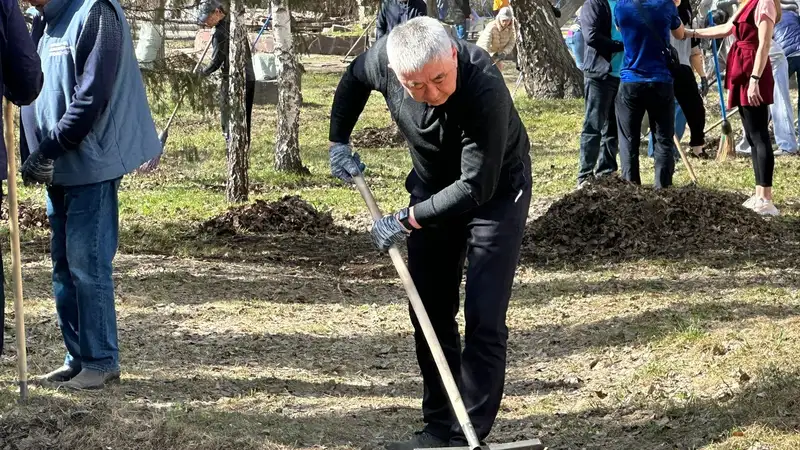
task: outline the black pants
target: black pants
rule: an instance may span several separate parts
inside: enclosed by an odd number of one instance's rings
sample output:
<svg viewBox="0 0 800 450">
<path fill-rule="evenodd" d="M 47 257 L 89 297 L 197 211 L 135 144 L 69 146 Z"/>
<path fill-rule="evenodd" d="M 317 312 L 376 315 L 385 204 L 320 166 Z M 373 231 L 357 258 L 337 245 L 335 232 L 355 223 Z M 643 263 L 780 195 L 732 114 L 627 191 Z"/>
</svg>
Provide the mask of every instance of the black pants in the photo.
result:
<svg viewBox="0 0 800 450">
<path fill-rule="evenodd" d="M 751 147 L 751 155 L 755 177 L 756 185 L 764 187 L 772 187 L 774 167 L 774 156 L 768 129 L 769 119 L 769 109 L 768 105 L 761 105 L 757 107 L 747 106 L 738 108 L 741 116 L 745 132 L 746 138 Z"/>
<path fill-rule="evenodd" d="M 532 191 L 528 185 L 521 193 L 497 194 L 495 198 L 468 214 L 437 226 L 414 231 L 408 239 L 409 270 L 419 292 L 450 368 L 457 383 L 479 439 L 484 439 L 490 432 L 499 409 L 504 388 L 508 331 L 505 321 Z M 460 444 L 465 440 L 454 415 L 437 369 L 415 315 L 411 309 L 411 317 L 415 332 L 416 352 L 424 383 L 423 416 L 427 431 L 443 439 Z M 456 317 L 460 304 L 459 294 L 465 259 L 467 260 L 465 312 L 466 329 L 463 352 Z M 412 205 L 423 200 L 412 196 Z"/>
<path fill-rule="evenodd" d="M 618 77 L 608 76 L 603 79 L 585 77 L 585 116 L 581 133 L 578 184 L 595 176 L 599 176 L 614 173 L 618 168 L 616 159 L 618 151 L 618 135 L 616 114 L 614 102 L 620 83 Z"/>
<path fill-rule="evenodd" d="M 253 109 L 254 100 L 255 80 L 247 80 L 245 87 L 246 124 L 247 136 L 248 142 L 250 142 L 251 136 L 252 109 Z M 228 132 L 228 126 L 229 114 L 225 113 L 231 109 L 226 105 L 220 105 L 222 113 L 221 114 L 221 125 L 223 133 L 226 137 L 226 140 L 229 139 Z"/>
<path fill-rule="evenodd" d="M 620 144 L 621 177 L 635 184 L 641 184 L 639 157 L 640 136 L 641 124 L 646 111 L 649 117 L 650 128 L 654 136 L 655 188 L 665 188 L 672 185 L 675 162 L 672 154 L 674 131 L 674 96 L 672 83 L 626 83 L 622 82 L 616 100 L 617 116 Z"/>
<path fill-rule="evenodd" d="M 675 99 L 681 107 L 691 134 L 690 146 L 700 146 L 704 144 L 705 112 L 704 104 L 697 85 L 694 75 L 690 66 L 681 65 L 681 69 L 675 74 L 673 83 Z"/>
</svg>

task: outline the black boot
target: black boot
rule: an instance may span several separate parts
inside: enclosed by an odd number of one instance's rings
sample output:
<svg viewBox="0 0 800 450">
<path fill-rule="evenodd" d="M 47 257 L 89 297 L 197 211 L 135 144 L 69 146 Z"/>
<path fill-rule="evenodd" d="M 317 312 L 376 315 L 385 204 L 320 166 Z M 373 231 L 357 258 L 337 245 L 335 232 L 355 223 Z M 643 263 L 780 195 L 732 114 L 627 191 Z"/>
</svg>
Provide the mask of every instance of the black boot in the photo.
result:
<svg viewBox="0 0 800 450">
<path fill-rule="evenodd" d="M 436 436 L 425 430 L 418 432 L 410 439 L 405 441 L 399 441 L 390 443 L 386 446 L 387 450 L 412 450 L 422 448 L 447 447 L 449 443 L 449 441 Z"/>
</svg>

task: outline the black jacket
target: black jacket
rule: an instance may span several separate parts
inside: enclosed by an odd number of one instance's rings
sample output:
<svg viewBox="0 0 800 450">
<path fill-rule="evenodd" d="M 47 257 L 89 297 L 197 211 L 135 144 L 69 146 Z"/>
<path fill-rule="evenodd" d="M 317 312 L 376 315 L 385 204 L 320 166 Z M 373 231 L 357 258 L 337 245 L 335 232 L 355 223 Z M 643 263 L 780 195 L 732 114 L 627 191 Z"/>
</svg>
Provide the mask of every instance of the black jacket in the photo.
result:
<svg viewBox="0 0 800 450">
<path fill-rule="evenodd" d="M 612 13 L 607 0 L 586 0 L 581 10 L 580 17 L 580 24 L 585 43 L 585 49 L 583 66 L 584 74 L 591 78 L 603 78 L 611 72 L 611 61 L 613 54 L 624 50 L 623 43 L 611 39 L 612 24 Z"/>
<path fill-rule="evenodd" d="M 407 21 L 415 17 L 426 15 L 426 3 L 422 0 L 408 0 L 403 4 L 398 0 L 382 0 L 380 9 L 377 16 L 376 25 L 376 39 L 379 39 L 390 32 L 394 27 Z"/>
<path fill-rule="evenodd" d="M 229 65 L 229 54 L 230 50 L 229 33 L 230 22 L 227 14 L 215 27 L 212 37 L 212 45 L 213 49 L 210 64 L 201 71 L 205 76 L 209 76 L 221 68 L 223 79 L 227 78 L 230 72 Z M 245 55 L 246 66 L 245 73 L 246 81 L 251 82 L 255 81 L 255 77 L 249 40 L 244 46 L 246 50 Z"/>
</svg>

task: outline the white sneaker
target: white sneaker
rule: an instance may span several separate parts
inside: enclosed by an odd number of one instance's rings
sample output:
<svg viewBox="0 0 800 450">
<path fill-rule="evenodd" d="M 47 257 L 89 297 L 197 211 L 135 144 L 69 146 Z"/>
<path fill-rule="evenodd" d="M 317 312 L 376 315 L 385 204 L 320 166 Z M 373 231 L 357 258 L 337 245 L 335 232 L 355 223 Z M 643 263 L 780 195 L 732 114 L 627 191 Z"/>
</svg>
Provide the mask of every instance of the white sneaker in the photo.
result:
<svg viewBox="0 0 800 450">
<path fill-rule="evenodd" d="M 756 194 L 754 194 L 747 200 L 742 204 L 742 206 L 748 209 L 753 209 L 756 205 L 758 198 Z"/>
<path fill-rule="evenodd" d="M 755 206 L 751 209 L 760 215 L 765 216 L 778 216 L 780 213 L 778 209 L 774 205 L 772 201 L 766 200 L 760 197 L 756 202 Z"/>
</svg>

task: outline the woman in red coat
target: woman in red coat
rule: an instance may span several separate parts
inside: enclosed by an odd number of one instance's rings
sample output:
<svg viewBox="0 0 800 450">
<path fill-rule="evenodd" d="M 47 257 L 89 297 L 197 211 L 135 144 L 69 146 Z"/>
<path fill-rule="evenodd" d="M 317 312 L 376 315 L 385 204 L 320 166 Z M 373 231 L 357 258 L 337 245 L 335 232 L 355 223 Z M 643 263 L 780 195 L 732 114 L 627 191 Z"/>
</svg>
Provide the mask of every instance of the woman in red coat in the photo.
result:
<svg viewBox="0 0 800 450">
<path fill-rule="evenodd" d="M 709 28 L 696 30 L 687 30 L 686 36 L 713 39 L 726 37 L 733 33 L 736 40 L 728 56 L 726 68 L 726 87 L 729 91 L 729 107 L 738 106 L 747 139 L 753 149 L 751 153 L 756 183 L 755 194 L 743 205 L 762 215 L 777 216 L 779 212 L 772 202 L 772 183 L 774 167 L 774 158 L 768 130 L 769 116 L 768 105 L 773 104 L 773 79 L 769 59 L 769 52 L 774 25 L 781 20 L 781 9 L 778 0 L 744 0 L 737 11 L 727 23 Z"/>
</svg>

